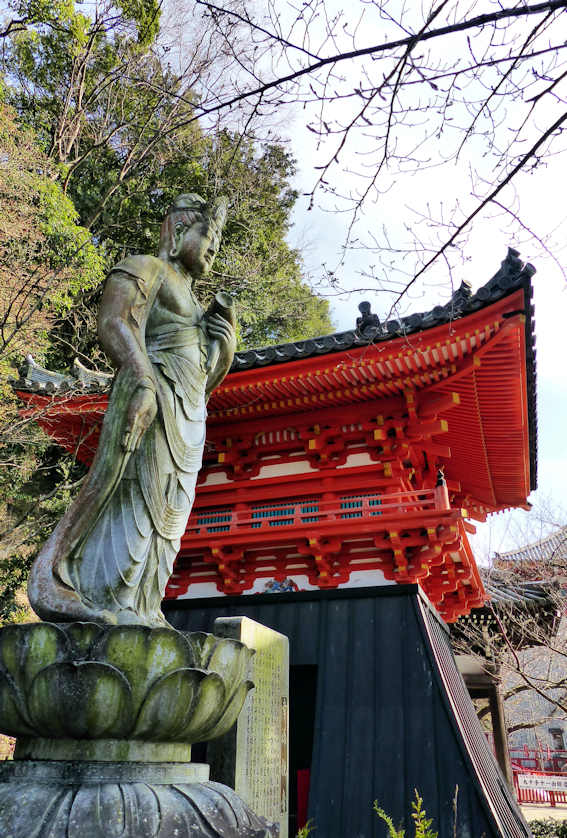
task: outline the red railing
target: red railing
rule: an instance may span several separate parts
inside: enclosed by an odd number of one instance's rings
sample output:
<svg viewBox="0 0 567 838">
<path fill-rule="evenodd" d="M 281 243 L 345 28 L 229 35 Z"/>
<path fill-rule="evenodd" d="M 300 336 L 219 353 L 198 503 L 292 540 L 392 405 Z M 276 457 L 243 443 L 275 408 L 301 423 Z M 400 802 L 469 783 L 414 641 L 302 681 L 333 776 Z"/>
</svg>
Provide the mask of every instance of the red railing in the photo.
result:
<svg viewBox="0 0 567 838">
<path fill-rule="evenodd" d="M 237 534 L 245 530 L 265 530 L 275 527 L 308 527 L 316 524 L 354 519 L 370 520 L 379 516 L 404 515 L 446 508 L 439 496 L 439 491 L 435 488 L 416 491 L 396 493 L 340 496 L 327 500 L 317 497 L 296 500 L 258 503 L 242 503 L 232 507 L 199 509 L 194 510 L 187 527 L 186 536 L 195 536 L 213 533 Z"/>
<path fill-rule="evenodd" d="M 530 748 L 524 746 L 510 749 L 510 757 L 513 770 L 514 784 L 518 802 L 522 804 L 539 804 L 553 807 L 558 806 L 567 806 L 567 750 L 553 750 L 549 748 Z M 525 788 L 527 782 L 533 787 Z"/>
<path fill-rule="evenodd" d="M 510 748 L 509 752 L 511 761 L 513 768 L 522 771 L 560 773 L 567 772 L 567 750 L 555 750 L 548 748 L 528 748 L 526 745 L 521 747 Z"/>
<path fill-rule="evenodd" d="M 565 774 L 561 774 L 550 772 L 522 771 L 514 769 L 513 774 L 515 792 L 519 803 L 522 804 L 538 804 L 553 807 L 558 806 L 567 806 L 567 791 L 560 788 L 553 788 L 554 785 L 567 787 L 567 778 Z M 525 788 L 520 785 L 522 775 L 526 777 L 535 778 L 541 778 L 540 783 L 547 788 Z"/>
</svg>

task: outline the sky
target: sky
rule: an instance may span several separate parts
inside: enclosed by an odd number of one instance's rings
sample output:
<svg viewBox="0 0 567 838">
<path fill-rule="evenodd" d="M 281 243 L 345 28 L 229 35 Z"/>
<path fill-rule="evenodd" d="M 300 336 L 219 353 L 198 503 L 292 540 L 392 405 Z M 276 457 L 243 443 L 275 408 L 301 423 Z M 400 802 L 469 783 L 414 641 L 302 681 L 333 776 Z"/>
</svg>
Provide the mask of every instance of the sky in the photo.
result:
<svg viewBox="0 0 567 838">
<path fill-rule="evenodd" d="M 463 278 L 471 282 L 474 291 L 494 276 L 510 245 L 520 251 L 522 260 L 533 263 L 537 272 L 533 280 L 537 355 L 538 489 L 528 498 L 534 507 L 531 513 L 520 511 L 492 516 L 488 524 L 478 525 L 478 534 L 471 539 L 477 560 L 482 563 L 492 554 L 516 548 L 546 535 L 553 526 L 567 523 L 567 381 L 565 370 L 567 351 L 567 292 L 563 266 L 567 266 L 566 227 L 567 210 L 561 185 L 567 182 L 567 151 L 556 155 L 531 174 L 522 175 L 505 198 L 526 227 L 546 238 L 547 254 L 522 227 L 511 232 L 507 223 L 487 217 L 475 223 L 464 247 L 464 260 L 450 275 L 442 264 L 404 300 L 400 313 L 429 310 L 433 305 L 445 303 Z M 386 318 L 392 297 L 369 289 L 376 285 L 365 276 L 371 265 L 379 263 L 378 253 L 361 248 L 344 257 L 340 246 L 345 238 L 349 216 L 333 211 L 333 199 L 321 194 L 311 210 L 309 196 L 301 195 L 296 206 L 291 241 L 302 252 L 306 274 L 318 288 L 323 266 L 336 270 L 342 287 L 351 293 L 336 296 L 336 292 L 322 289 L 331 301 L 332 317 L 337 330 L 352 329 L 358 314 L 357 305 L 363 299 L 371 300 L 373 311 Z M 440 213 L 441 202 L 470 198 L 471 187 L 470 166 L 465 157 L 456 164 L 450 162 L 397 179 L 385 192 L 367 204 L 360 228 L 364 231 L 380 230 L 386 222 L 392 235 L 407 240 L 408 228 L 420 225 L 420 216 L 428 211 Z M 300 193 L 309 192 L 322 159 L 316 136 L 305 126 L 311 117 L 308 110 L 290 109 L 285 113 L 288 126 L 286 136 L 299 163 L 295 184 Z M 334 173 L 344 191 L 349 186 L 349 173 L 358 165 L 355 156 L 362 148 L 359 143 L 346 153 Z M 349 67 L 341 66 L 341 72 L 348 81 Z"/>
</svg>

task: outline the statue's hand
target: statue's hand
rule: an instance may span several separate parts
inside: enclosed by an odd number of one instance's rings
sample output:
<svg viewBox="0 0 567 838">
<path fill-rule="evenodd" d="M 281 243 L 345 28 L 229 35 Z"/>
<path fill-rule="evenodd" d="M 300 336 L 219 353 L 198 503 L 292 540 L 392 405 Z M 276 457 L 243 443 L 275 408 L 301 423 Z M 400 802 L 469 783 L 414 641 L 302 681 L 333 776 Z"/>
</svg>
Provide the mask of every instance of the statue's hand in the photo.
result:
<svg viewBox="0 0 567 838">
<path fill-rule="evenodd" d="M 223 367 L 227 367 L 231 365 L 236 348 L 236 334 L 233 325 L 218 313 L 212 313 L 207 318 L 207 331 L 211 338 L 219 342 L 220 354 L 220 359 Z"/>
<path fill-rule="evenodd" d="M 126 429 L 123 437 L 122 444 L 125 451 L 130 452 L 135 451 L 140 442 L 143 435 L 157 414 L 157 401 L 155 391 L 145 386 L 139 386 L 134 393 L 128 408 Z"/>
</svg>

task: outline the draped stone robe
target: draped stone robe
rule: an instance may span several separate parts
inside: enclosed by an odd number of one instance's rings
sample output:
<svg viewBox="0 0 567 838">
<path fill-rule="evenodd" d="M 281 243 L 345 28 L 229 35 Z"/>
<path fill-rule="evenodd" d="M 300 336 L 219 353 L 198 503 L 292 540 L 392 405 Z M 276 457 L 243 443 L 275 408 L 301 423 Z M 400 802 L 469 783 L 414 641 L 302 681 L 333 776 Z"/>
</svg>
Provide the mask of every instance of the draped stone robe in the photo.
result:
<svg viewBox="0 0 567 838">
<path fill-rule="evenodd" d="M 40 552 L 31 573 L 28 591 L 33 608 L 44 619 L 94 619 L 98 621 L 158 625 L 165 623 L 160 606 L 194 499 L 196 481 L 202 458 L 205 434 L 208 339 L 203 324 L 203 313 L 187 284 L 190 315 L 167 311 L 156 299 L 161 285 L 169 281 L 179 283 L 179 276 L 169 264 L 155 257 L 139 256 L 126 259 L 112 270 L 108 283 L 136 283 L 136 297 L 129 313 L 130 327 L 145 348 L 157 385 L 158 414 L 131 456 L 122 449 L 127 409 L 138 383 L 130 368 L 121 368 L 115 380 L 92 467 L 78 496 Z"/>
</svg>

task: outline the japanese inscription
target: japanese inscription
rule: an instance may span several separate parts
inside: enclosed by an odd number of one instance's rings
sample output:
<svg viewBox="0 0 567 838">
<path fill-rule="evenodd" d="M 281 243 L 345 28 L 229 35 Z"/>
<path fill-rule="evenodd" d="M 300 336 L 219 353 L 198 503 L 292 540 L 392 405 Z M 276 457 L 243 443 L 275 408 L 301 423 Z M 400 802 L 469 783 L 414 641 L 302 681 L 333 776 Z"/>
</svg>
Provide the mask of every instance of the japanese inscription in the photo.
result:
<svg viewBox="0 0 567 838">
<path fill-rule="evenodd" d="M 235 728 L 219 740 L 208 745 L 208 758 L 211 764 L 211 778 L 234 787 L 236 791 L 256 813 L 280 824 L 280 838 L 288 838 L 288 741 L 289 675 L 289 642 L 285 636 L 245 617 L 216 619 L 214 632 L 218 636 L 235 637 L 257 652 L 251 660 L 250 677 L 256 688 L 249 693 Z"/>
</svg>

